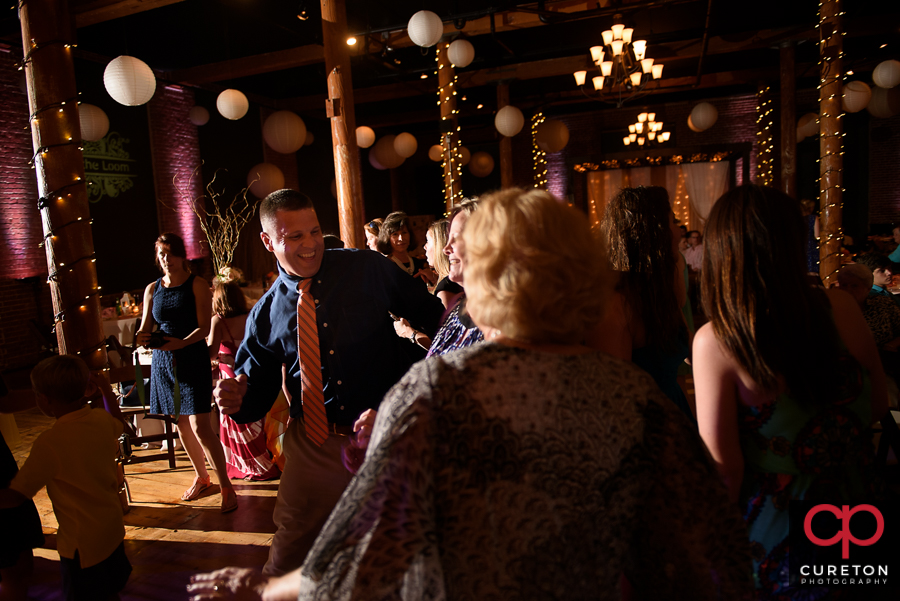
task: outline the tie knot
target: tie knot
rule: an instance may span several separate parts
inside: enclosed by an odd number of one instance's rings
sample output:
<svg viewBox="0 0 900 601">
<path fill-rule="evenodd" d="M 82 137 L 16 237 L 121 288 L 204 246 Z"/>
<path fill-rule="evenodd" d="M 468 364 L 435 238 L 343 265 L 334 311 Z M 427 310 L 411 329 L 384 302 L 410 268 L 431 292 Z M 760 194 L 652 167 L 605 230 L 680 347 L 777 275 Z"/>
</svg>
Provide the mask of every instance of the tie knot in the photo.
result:
<svg viewBox="0 0 900 601">
<path fill-rule="evenodd" d="M 312 278 L 305 278 L 299 282 L 298 290 L 301 294 L 308 293 L 310 289 L 312 282 Z"/>
</svg>

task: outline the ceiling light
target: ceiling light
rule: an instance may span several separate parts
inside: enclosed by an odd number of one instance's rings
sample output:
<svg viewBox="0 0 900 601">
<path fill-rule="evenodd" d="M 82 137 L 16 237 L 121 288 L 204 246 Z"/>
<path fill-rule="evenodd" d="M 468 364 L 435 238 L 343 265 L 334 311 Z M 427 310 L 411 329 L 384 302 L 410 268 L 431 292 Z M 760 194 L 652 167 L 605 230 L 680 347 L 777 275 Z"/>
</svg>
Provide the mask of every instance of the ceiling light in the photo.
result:
<svg viewBox="0 0 900 601">
<path fill-rule="evenodd" d="M 428 78 L 428 74 L 427 73 L 423 73 L 420 75 L 420 79 L 424 79 L 423 80 Z"/>
<path fill-rule="evenodd" d="M 476 108 L 478 109 L 482 109 L 484 105 L 482 104 L 478 104 Z"/>
<path fill-rule="evenodd" d="M 356 38 L 352 36 L 346 39 L 347 44 L 351 46 L 356 44 L 357 43 L 357 39 Z"/>
</svg>

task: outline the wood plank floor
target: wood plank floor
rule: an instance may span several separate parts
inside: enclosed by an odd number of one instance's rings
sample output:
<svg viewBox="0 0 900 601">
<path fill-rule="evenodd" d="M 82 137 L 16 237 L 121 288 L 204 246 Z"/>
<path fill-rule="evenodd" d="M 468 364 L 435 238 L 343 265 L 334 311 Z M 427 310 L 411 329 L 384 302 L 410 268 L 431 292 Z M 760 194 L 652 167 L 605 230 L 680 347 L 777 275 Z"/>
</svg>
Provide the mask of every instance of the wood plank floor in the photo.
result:
<svg viewBox="0 0 900 601">
<path fill-rule="evenodd" d="M 185 453 L 178 451 L 176 469 L 170 470 L 165 460 L 126 466 L 126 475 L 132 494 L 131 510 L 124 518 L 126 529 L 125 550 L 135 570 L 121 596 L 122 601 L 150 601 L 187 599 L 185 588 L 192 574 L 228 566 L 263 567 L 275 529 L 272 517 L 279 481 L 253 482 L 233 480 L 240 504 L 236 512 L 224 515 L 219 510 L 221 500 L 217 485 L 207 490 L 201 497 L 189 503 L 181 501 L 180 496 L 193 480 L 193 470 Z M 56 551 L 56 533 L 58 525 L 45 489 L 34 499 L 41 517 L 46 540 L 43 547 L 35 550 L 35 570 L 28 599 L 51 601 L 61 599 L 58 555 Z M 22 440 L 12 450 L 20 467 L 26 458 L 36 437 L 52 425 L 53 420 L 34 410 L 15 414 Z"/>
</svg>

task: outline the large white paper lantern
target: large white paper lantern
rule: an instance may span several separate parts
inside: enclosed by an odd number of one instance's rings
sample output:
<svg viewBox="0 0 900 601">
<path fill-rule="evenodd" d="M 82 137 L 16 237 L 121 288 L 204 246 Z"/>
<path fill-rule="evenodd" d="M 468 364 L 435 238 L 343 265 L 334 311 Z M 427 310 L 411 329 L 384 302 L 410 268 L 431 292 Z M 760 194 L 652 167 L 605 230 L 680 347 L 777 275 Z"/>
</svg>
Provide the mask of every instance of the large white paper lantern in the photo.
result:
<svg viewBox="0 0 900 601">
<path fill-rule="evenodd" d="M 216 103 L 217 109 L 224 118 L 231 120 L 237 120 L 243 117 L 247 112 L 249 108 L 249 103 L 245 95 L 241 92 L 235 89 L 227 89 L 219 94 Z"/>
<path fill-rule="evenodd" d="M 247 178 L 247 184 L 251 193 L 258 198 L 264 198 L 269 194 L 284 187 L 285 180 L 282 172 L 277 166 L 267 163 L 260 163 L 249 170 Z"/>
<path fill-rule="evenodd" d="M 900 113 L 900 88 L 896 87 L 891 89 L 887 89 L 877 86 L 872 90 L 872 97 L 867 107 L 867 109 L 871 115 L 877 118 L 889 118 Z"/>
<path fill-rule="evenodd" d="M 475 53 L 473 45 L 467 40 L 463 39 L 457 39 L 451 43 L 448 49 L 448 57 L 451 63 L 457 67 L 463 68 L 469 65 L 474 58 Z"/>
<path fill-rule="evenodd" d="M 414 14 L 409 20 L 407 32 L 411 40 L 416 44 L 422 47 L 429 47 L 437 44 L 443 34 L 443 23 L 440 17 L 432 11 L 423 10 Z"/>
<path fill-rule="evenodd" d="M 894 87 L 900 84 L 900 61 L 894 60 L 886 60 L 877 65 L 873 72 L 873 80 L 878 87 L 889 89 Z"/>
<path fill-rule="evenodd" d="M 850 81 L 843 88 L 842 109 L 849 113 L 855 113 L 865 109 L 871 98 L 872 92 L 869 86 L 865 83 L 861 81 Z"/>
<path fill-rule="evenodd" d="M 155 93 L 156 85 L 155 75 L 148 65 L 139 59 L 126 55 L 122 55 L 110 61 L 104 72 L 104 84 L 107 91 L 112 98 L 121 104 L 128 106 L 136 106 L 144 104 L 150 100 Z"/>
<path fill-rule="evenodd" d="M 368 156 L 369 161 L 372 166 L 373 167 L 378 170 L 386 170 L 387 168 L 378 161 L 375 150 L 374 148 L 369 151 Z"/>
<path fill-rule="evenodd" d="M 441 162 L 443 159 L 443 147 L 440 145 L 434 145 L 428 150 L 428 155 L 429 159 L 435 162 Z"/>
<path fill-rule="evenodd" d="M 282 154 L 292 154 L 302 147 L 306 139 L 307 130 L 304 121 L 292 111 L 282 110 L 273 113 L 266 118 L 263 127 L 263 137 L 270 148 Z"/>
<path fill-rule="evenodd" d="M 566 125 L 558 120 L 552 119 L 548 119 L 539 124 L 535 133 L 535 137 L 538 147 L 546 153 L 554 153 L 563 149 L 569 141 L 569 131 Z"/>
<path fill-rule="evenodd" d="M 190 110 L 188 115 L 189 119 L 194 125 L 199 126 L 205 125 L 209 121 L 210 115 L 208 110 L 201 106 L 193 106 Z"/>
<path fill-rule="evenodd" d="M 417 151 L 417 139 L 411 134 L 405 132 L 396 136 L 394 140 L 393 145 L 395 152 L 402 157 L 407 158 L 412 156 Z"/>
<path fill-rule="evenodd" d="M 711 104 L 707 102 L 703 102 L 696 105 L 691 112 L 691 121 L 696 128 L 700 131 L 705 131 L 714 125 L 718 117 L 717 109 Z"/>
<path fill-rule="evenodd" d="M 500 109 L 495 116 L 495 127 L 501 134 L 507 137 L 512 137 L 520 132 L 524 124 L 524 117 L 520 109 L 512 105 L 508 105 Z"/>
<path fill-rule="evenodd" d="M 477 177 L 485 177 L 493 171 L 494 165 L 494 159 L 490 154 L 484 151 L 480 151 L 473 154 L 469 167 L 470 172 Z"/>
<path fill-rule="evenodd" d="M 307 130 L 306 137 L 304 142 L 304 146 L 308 146 L 313 144 L 314 142 L 314 135 L 311 131 Z"/>
<path fill-rule="evenodd" d="M 107 133 L 109 129 L 109 120 L 104 111 L 97 106 L 85 103 L 80 103 L 78 107 L 80 123 L 81 136 L 83 140 L 94 142 L 102 139 Z"/>
<path fill-rule="evenodd" d="M 690 130 L 694 132 L 699 133 L 701 130 L 696 127 L 693 123 L 690 115 L 689 115 L 687 120 L 687 124 Z"/>
<path fill-rule="evenodd" d="M 460 147 L 459 152 L 459 158 L 461 166 L 465 166 L 470 162 L 471 158 L 471 153 L 469 149 L 465 147 Z"/>
<path fill-rule="evenodd" d="M 398 154 L 394 148 L 394 141 L 397 136 L 391 135 L 387 135 L 377 141 L 373 149 L 377 162 L 389 169 L 393 169 L 399 167 L 406 159 Z"/>
<path fill-rule="evenodd" d="M 819 132 L 818 115 L 814 113 L 807 113 L 800 118 L 798 122 L 797 129 L 798 133 L 802 134 L 803 138 L 815 135 Z"/>
<path fill-rule="evenodd" d="M 356 128 L 357 143 L 360 148 L 370 148 L 374 143 L 376 138 L 375 133 L 369 126 L 361 126 Z"/>
</svg>

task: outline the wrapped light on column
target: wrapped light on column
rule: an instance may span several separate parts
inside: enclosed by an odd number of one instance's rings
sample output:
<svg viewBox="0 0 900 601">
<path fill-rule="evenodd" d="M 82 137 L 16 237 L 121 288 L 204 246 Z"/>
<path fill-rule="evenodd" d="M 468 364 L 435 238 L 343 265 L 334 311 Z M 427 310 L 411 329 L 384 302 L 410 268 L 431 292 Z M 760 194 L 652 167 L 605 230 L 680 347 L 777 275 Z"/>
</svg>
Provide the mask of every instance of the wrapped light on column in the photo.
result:
<svg viewBox="0 0 900 601">
<path fill-rule="evenodd" d="M 842 107 L 845 112 L 852 113 L 858 112 L 866 108 L 872 96 L 872 92 L 869 86 L 865 83 L 861 81 L 852 81 L 843 86 L 843 90 Z"/>
<path fill-rule="evenodd" d="M 83 140 L 94 142 L 102 139 L 107 133 L 109 129 L 109 119 L 103 110 L 96 106 L 82 102 L 78 107 L 80 123 L 81 136 Z"/>
<path fill-rule="evenodd" d="M 892 88 L 900 84 L 900 61 L 894 60 L 886 60 L 877 65 L 873 72 L 873 80 L 878 87 L 886 89 Z"/>
<path fill-rule="evenodd" d="M 249 103 L 245 95 L 241 92 L 235 89 L 227 89 L 219 94 L 216 103 L 217 109 L 222 116 L 230 120 L 237 120 L 245 116 L 249 108 Z"/>
<path fill-rule="evenodd" d="M 139 59 L 127 55 L 123 55 L 111 60 L 104 70 L 104 86 L 111 97 L 118 102 L 126 106 L 136 106 L 144 104 L 153 97 L 156 87 L 155 75 L 148 65 Z"/>
<path fill-rule="evenodd" d="M 369 148 L 374 144 L 376 136 L 372 128 L 365 126 L 361 126 L 356 128 L 357 143 L 360 148 Z"/>
<path fill-rule="evenodd" d="M 305 124 L 301 117 L 290 111 L 284 110 L 275 112 L 267 117 L 263 126 L 263 136 L 269 147 L 281 154 L 293 154 L 304 145 L 307 133 Z"/>
<path fill-rule="evenodd" d="M 520 109 L 512 105 L 508 105 L 500 109 L 495 116 L 495 126 L 499 133 L 508 137 L 512 137 L 520 132 L 524 124 L 524 117 Z"/>
<path fill-rule="evenodd" d="M 199 126 L 205 125 L 209 121 L 210 115 L 208 110 L 201 106 L 193 106 L 188 113 L 188 118 L 194 125 Z"/>
<path fill-rule="evenodd" d="M 258 198 L 264 198 L 272 192 L 284 188 L 285 179 L 283 174 L 277 166 L 267 163 L 260 163 L 249 170 L 247 178 L 247 184 L 251 193 L 252 193 Z"/>
<path fill-rule="evenodd" d="M 459 68 L 463 68 L 469 65 L 474 58 L 475 53 L 473 45 L 467 40 L 463 39 L 457 39 L 451 43 L 448 49 L 448 56 L 452 64 Z"/>
<path fill-rule="evenodd" d="M 423 10 L 414 14 L 410 19 L 408 23 L 407 32 L 411 40 L 419 46 L 424 47 L 435 46 L 443 35 L 443 23 L 440 17 L 432 11 Z"/>
</svg>

